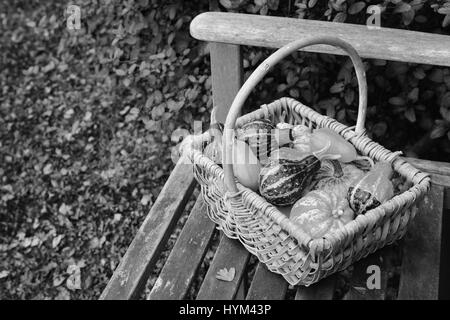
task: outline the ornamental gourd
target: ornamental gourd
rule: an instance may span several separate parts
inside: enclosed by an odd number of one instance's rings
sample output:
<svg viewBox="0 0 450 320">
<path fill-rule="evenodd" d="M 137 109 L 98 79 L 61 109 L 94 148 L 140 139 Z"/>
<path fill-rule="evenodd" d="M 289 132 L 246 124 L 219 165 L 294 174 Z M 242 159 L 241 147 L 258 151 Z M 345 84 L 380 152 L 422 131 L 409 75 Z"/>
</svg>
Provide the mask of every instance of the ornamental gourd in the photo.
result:
<svg viewBox="0 0 450 320">
<path fill-rule="evenodd" d="M 365 174 L 362 178 L 353 182 L 348 191 L 347 197 L 350 207 L 354 210 L 356 214 L 363 214 L 393 197 L 394 194 L 393 189 L 393 185 L 390 179 L 393 172 L 391 165 L 385 162 L 377 162 L 370 171 Z"/>
<path fill-rule="evenodd" d="M 302 151 L 308 151 L 310 152 L 320 159 L 324 158 L 329 159 L 336 159 L 342 162 L 347 163 L 357 160 L 361 160 L 363 159 L 369 161 L 373 166 L 373 161 L 368 157 L 358 155 L 354 146 L 343 137 L 334 131 L 328 128 L 319 128 L 310 133 L 305 130 L 298 130 L 294 129 L 292 133 L 294 141 L 294 147 Z"/>
<path fill-rule="evenodd" d="M 315 190 L 308 193 L 294 204 L 290 216 L 291 221 L 295 223 L 307 234 L 314 239 L 323 237 L 328 233 L 338 230 L 354 218 L 354 212 L 349 208 L 347 200 L 334 192 L 321 190 Z"/>
<path fill-rule="evenodd" d="M 209 132 L 212 138 L 212 142 L 208 143 L 204 150 L 204 155 L 213 161 L 217 164 L 221 165 L 222 163 L 222 144 L 223 128 L 223 124 L 219 123 L 215 123 L 210 126 Z"/>
<path fill-rule="evenodd" d="M 261 170 L 259 180 L 259 189 L 260 193 L 268 202 L 277 206 L 287 206 L 296 202 L 303 194 L 307 192 L 311 185 L 312 178 L 320 168 L 320 161 L 316 156 L 305 154 L 297 150 L 289 148 L 281 148 L 273 152 L 268 162 Z"/>
<path fill-rule="evenodd" d="M 311 139 L 311 129 L 303 125 L 297 125 L 292 129 L 293 141 L 294 148 L 302 152 L 309 153 L 311 153 L 310 139 Z"/>
<path fill-rule="evenodd" d="M 315 184 L 314 189 L 327 191 L 328 190 L 337 192 L 345 197 L 348 191 L 349 186 L 355 181 L 360 179 L 364 175 L 364 171 L 351 164 L 345 164 L 340 162 L 336 160 L 323 160 L 320 168 L 314 179 Z"/>
<path fill-rule="evenodd" d="M 244 142 L 239 140 L 235 140 L 233 146 L 233 168 L 234 174 L 238 181 L 243 185 L 257 192 L 259 185 L 259 176 L 261 167 L 259 161 L 253 153 L 250 147 Z"/>
<path fill-rule="evenodd" d="M 245 141 L 250 146 L 257 157 L 263 164 L 267 163 L 268 158 L 271 154 L 271 152 L 288 143 L 292 140 L 291 130 L 289 127 L 277 128 L 270 120 L 264 119 L 254 120 L 243 125 L 236 131 L 236 137 L 240 140 Z"/>
</svg>

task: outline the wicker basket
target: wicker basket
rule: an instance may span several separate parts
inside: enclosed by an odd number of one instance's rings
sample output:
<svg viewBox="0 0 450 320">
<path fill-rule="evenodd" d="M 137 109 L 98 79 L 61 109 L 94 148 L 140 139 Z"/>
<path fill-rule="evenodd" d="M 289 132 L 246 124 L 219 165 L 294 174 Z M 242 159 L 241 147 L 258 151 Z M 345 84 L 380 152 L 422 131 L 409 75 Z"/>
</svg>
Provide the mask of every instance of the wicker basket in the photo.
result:
<svg viewBox="0 0 450 320">
<path fill-rule="evenodd" d="M 194 174 L 201 187 L 201 193 L 207 205 L 207 214 L 229 238 L 239 239 L 246 249 L 253 254 L 273 272 L 280 274 L 292 285 L 309 285 L 336 272 L 344 269 L 356 261 L 402 237 L 405 233 L 409 222 L 413 219 L 417 210 L 415 205 L 428 190 L 430 185 L 430 179 L 427 174 L 421 172 L 394 153 L 374 142 L 365 135 L 364 127 L 367 99 L 367 85 L 362 61 L 354 49 L 347 43 L 331 36 L 295 41 L 279 49 L 264 61 L 247 80 L 235 97 L 226 121 L 223 139 L 223 168 L 202 153 L 202 146 L 210 142 L 212 138 L 209 132 L 194 137 L 192 142 L 182 149 L 193 164 Z M 352 143 L 361 154 L 369 157 L 376 161 L 386 161 L 391 163 L 395 172 L 410 183 L 411 187 L 378 207 L 358 216 L 338 231 L 330 232 L 320 239 L 312 239 L 276 208 L 255 192 L 235 182 L 231 160 L 232 142 L 234 138 L 234 128 L 254 119 L 270 119 L 274 124 L 282 121 L 292 124 L 302 124 L 315 128 L 326 127 L 333 130 Z M 324 44 L 336 46 L 342 49 L 350 56 L 355 68 L 359 86 L 359 107 L 358 118 L 355 130 L 315 111 L 291 98 L 283 98 L 266 105 L 253 112 L 238 118 L 242 106 L 251 91 L 272 67 L 283 58 L 308 45 Z"/>
</svg>

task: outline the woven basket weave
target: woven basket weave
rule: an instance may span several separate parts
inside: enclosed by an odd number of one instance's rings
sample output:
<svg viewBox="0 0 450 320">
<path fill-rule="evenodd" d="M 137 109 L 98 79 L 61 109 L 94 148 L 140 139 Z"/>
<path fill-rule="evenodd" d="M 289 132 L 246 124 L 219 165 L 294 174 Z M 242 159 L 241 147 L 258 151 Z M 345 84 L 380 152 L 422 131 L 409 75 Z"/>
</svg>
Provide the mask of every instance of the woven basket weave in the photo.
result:
<svg viewBox="0 0 450 320">
<path fill-rule="evenodd" d="M 369 139 L 364 133 L 364 127 L 367 99 L 367 88 L 363 64 L 356 52 L 349 44 L 336 38 L 322 37 L 295 41 L 276 51 L 258 67 L 244 84 L 236 96 L 227 117 L 223 139 L 223 168 L 202 153 L 203 146 L 213 140 L 209 132 L 194 137 L 191 143 L 183 148 L 183 152 L 193 164 L 194 175 L 201 187 L 201 193 L 207 206 L 207 214 L 229 238 L 238 239 L 249 252 L 253 254 L 273 272 L 280 274 L 292 285 L 309 285 L 336 272 L 344 269 L 356 261 L 402 237 L 405 233 L 409 222 L 413 219 L 417 210 L 415 205 L 429 189 L 430 179 L 427 174 L 421 172 L 394 153 Z M 234 177 L 231 161 L 232 142 L 234 138 L 234 128 L 254 119 L 270 119 L 273 123 L 284 122 L 296 125 L 301 124 L 315 128 L 330 128 L 352 143 L 361 154 L 369 157 L 376 161 L 390 162 L 395 172 L 412 184 L 410 188 L 374 209 L 358 216 L 339 230 L 334 232 L 330 232 L 320 239 L 312 239 L 275 207 L 255 192 L 237 183 Z M 253 88 L 276 63 L 291 53 L 307 46 L 316 44 L 326 44 L 336 46 L 344 50 L 351 58 L 354 65 L 359 85 L 359 112 L 355 131 L 331 118 L 322 115 L 292 98 L 282 98 L 239 118 L 239 113 L 244 102 Z"/>
</svg>

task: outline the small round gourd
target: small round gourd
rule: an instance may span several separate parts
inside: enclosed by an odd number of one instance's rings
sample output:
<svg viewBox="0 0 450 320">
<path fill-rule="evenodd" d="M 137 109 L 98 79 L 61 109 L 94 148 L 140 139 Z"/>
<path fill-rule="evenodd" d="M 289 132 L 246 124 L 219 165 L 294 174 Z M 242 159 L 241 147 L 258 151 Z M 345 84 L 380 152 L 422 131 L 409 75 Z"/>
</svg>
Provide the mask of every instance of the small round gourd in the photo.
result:
<svg viewBox="0 0 450 320">
<path fill-rule="evenodd" d="M 292 130 L 293 140 L 293 144 L 294 148 L 302 152 L 309 153 L 311 153 L 311 147 L 310 143 L 311 135 L 311 129 L 303 125 L 296 125 Z"/>
<path fill-rule="evenodd" d="M 328 190 L 334 191 L 345 196 L 351 183 L 359 179 L 364 175 L 364 171 L 351 164 L 345 164 L 340 162 L 336 160 L 322 160 L 321 167 L 318 172 L 314 178 L 314 182 L 316 182 L 314 189 L 323 190 L 327 191 Z"/>
<path fill-rule="evenodd" d="M 315 190 L 308 193 L 294 204 L 290 216 L 291 221 L 295 223 L 307 234 L 314 239 L 320 238 L 331 232 L 338 230 L 354 218 L 354 212 L 349 208 L 347 200 L 339 195 L 333 192 L 321 190 Z"/>
</svg>

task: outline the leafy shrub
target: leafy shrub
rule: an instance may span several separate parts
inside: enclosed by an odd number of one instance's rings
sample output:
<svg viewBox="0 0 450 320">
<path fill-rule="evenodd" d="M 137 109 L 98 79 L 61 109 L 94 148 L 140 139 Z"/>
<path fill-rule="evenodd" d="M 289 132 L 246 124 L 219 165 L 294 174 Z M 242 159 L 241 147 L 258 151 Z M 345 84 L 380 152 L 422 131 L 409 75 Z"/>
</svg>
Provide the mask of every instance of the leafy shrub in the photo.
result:
<svg viewBox="0 0 450 320">
<path fill-rule="evenodd" d="M 189 22 L 196 13 L 207 9 L 207 3 L 175 2 L 167 5 L 161 1 L 82 0 L 70 2 L 81 7 L 81 30 L 66 29 L 66 9 L 69 2 L 14 1 L 2 2 L 0 41 L 2 58 L 0 109 L 0 297 L 5 298 L 83 298 L 98 297 L 161 189 L 173 166 L 170 158 L 171 132 L 180 125 L 189 128 L 193 119 L 208 119 L 206 110 L 211 107 L 209 69 L 206 44 L 195 42 L 188 34 Z"/>
</svg>

